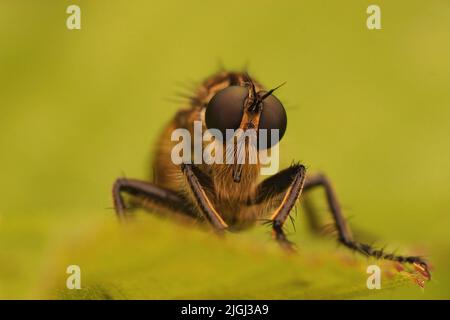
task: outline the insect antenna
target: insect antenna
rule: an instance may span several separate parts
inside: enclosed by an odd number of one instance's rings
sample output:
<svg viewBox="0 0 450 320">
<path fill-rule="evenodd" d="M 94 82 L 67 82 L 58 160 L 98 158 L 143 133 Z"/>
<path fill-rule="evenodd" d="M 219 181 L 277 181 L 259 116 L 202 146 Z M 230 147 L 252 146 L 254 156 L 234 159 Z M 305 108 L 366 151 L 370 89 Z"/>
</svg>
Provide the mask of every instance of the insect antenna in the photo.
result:
<svg viewBox="0 0 450 320">
<path fill-rule="evenodd" d="M 263 100 L 267 98 L 268 96 L 272 95 L 272 93 L 278 89 L 286 84 L 287 83 L 286 81 L 276 87 L 272 89 L 271 89 L 263 95 L 260 99 Z"/>
</svg>

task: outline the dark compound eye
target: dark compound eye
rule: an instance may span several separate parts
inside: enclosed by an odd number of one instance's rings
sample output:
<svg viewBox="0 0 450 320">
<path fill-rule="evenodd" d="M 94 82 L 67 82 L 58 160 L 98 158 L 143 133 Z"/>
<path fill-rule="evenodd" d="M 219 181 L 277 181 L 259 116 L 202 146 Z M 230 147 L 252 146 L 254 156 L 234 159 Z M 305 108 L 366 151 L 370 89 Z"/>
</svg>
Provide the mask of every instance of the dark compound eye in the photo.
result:
<svg viewBox="0 0 450 320">
<path fill-rule="evenodd" d="M 246 87 L 236 86 L 230 86 L 218 92 L 210 101 L 206 109 L 205 118 L 206 125 L 208 129 L 216 129 L 220 130 L 224 138 L 226 137 L 226 129 L 231 129 L 236 130 L 240 125 L 243 115 L 244 102 L 248 95 L 248 90 Z"/>
<path fill-rule="evenodd" d="M 279 141 L 272 141 L 270 129 L 279 129 L 279 139 L 280 141 L 286 131 L 287 123 L 287 116 L 284 108 L 280 101 L 273 95 L 268 95 L 263 101 L 263 107 L 259 122 L 259 129 L 267 129 L 266 142 L 267 140 L 267 147 L 270 148 L 275 145 Z M 266 92 L 262 91 L 257 93 L 261 98 Z"/>
</svg>

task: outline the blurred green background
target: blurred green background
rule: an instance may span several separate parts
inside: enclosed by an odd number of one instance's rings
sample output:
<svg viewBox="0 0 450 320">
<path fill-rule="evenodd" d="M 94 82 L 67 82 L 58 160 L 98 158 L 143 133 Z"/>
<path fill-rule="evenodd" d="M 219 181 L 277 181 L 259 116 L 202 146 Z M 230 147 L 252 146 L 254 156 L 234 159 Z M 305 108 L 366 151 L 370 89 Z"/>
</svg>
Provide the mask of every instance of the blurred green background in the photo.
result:
<svg viewBox="0 0 450 320">
<path fill-rule="evenodd" d="M 382 30 L 369 31 L 366 27 L 366 8 L 372 1 L 104 1 L 2 1 L 0 5 L 0 200 L 0 298 L 377 298 L 450 299 L 450 66 L 450 1 L 376 1 L 382 11 Z M 422 253 L 428 256 L 434 268 L 433 280 L 422 290 L 412 284 L 391 282 L 376 292 L 365 289 L 365 266 L 374 263 L 337 248 L 332 240 L 310 236 L 301 209 L 291 238 L 299 245 L 299 256 L 287 257 L 270 241 L 269 230 L 263 226 L 223 240 L 215 239 L 210 233 L 140 213 L 137 225 L 118 229 L 111 206 L 111 185 L 117 176 L 147 178 L 154 144 L 162 128 L 181 105 L 170 101 L 183 88 L 179 84 L 200 81 L 217 70 L 219 60 L 229 69 L 241 70 L 246 64 L 250 73 L 268 87 L 287 81 L 277 95 L 285 104 L 290 122 L 280 149 L 282 167 L 289 165 L 293 159 L 302 161 L 312 171 L 324 171 L 331 177 L 352 226 L 400 253 Z M 80 264 L 84 289 L 75 293 L 64 290 L 67 264 Z M 81 6 L 82 30 L 66 30 L 66 7 L 72 3 Z M 327 217 L 326 206 L 319 193 L 314 198 L 323 218 Z"/>
</svg>

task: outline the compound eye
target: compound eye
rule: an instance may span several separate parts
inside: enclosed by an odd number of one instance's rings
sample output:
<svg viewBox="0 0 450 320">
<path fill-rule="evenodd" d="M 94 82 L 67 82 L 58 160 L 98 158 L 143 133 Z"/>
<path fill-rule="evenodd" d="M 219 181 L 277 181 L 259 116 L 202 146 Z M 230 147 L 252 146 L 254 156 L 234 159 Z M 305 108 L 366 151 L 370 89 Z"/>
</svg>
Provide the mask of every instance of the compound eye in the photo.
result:
<svg viewBox="0 0 450 320">
<path fill-rule="evenodd" d="M 266 129 L 266 142 L 267 148 L 271 148 L 280 140 L 281 140 L 286 130 L 287 124 L 287 116 L 284 108 L 282 104 L 274 95 L 271 95 L 266 97 L 263 101 L 263 107 L 259 122 L 259 129 Z M 279 137 L 278 141 L 272 141 L 271 136 L 271 129 L 275 129 L 279 130 Z M 265 92 L 258 92 L 258 95 L 263 96 Z M 264 145 L 262 143 L 261 149 Z"/>
<path fill-rule="evenodd" d="M 208 129 L 216 129 L 220 130 L 224 138 L 226 137 L 226 129 L 231 129 L 236 130 L 240 125 L 243 116 L 244 102 L 248 95 L 248 90 L 246 87 L 236 86 L 230 86 L 215 94 L 208 104 L 205 115 L 205 121 Z"/>
</svg>

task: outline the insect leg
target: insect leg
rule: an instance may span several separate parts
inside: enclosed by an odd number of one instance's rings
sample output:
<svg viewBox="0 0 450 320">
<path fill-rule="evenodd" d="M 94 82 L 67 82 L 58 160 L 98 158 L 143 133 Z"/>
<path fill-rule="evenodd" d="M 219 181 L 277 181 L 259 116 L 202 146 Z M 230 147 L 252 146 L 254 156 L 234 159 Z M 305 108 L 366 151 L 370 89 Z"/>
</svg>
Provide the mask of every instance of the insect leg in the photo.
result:
<svg viewBox="0 0 450 320">
<path fill-rule="evenodd" d="M 255 205 L 271 202 L 268 204 L 275 202 L 277 203 L 281 201 L 281 196 L 289 187 L 292 183 L 292 180 L 295 175 L 297 170 L 296 165 L 293 165 L 266 179 L 259 184 L 257 190 L 255 198 L 248 201 L 247 205 Z M 307 198 L 302 198 L 302 205 L 305 209 L 307 216 L 306 216 L 309 227 L 315 232 L 319 233 L 320 229 L 318 217 L 314 213 L 311 201 Z"/>
<path fill-rule="evenodd" d="M 339 236 L 338 240 L 347 247 L 368 256 L 395 261 L 402 263 L 410 263 L 420 268 L 430 279 L 430 274 L 428 270 L 427 264 L 421 257 L 411 256 L 403 256 L 387 253 L 382 250 L 372 248 L 370 245 L 361 243 L 354 241 L 353 237 L 342 213 L 339 203 L 328 178 L 323 175 L 317 175 L 308 178 L 304 186 L 304 191 L 307 192 L 321 186 L 325 192 L 328 205 L 333 217 Z"/>
<path fill-rule="evenodd" d="M 125 203 L 121 193 L 126 193 L 130 195 L 141 197 L 150 202 L 156 206 L 160 206 L 174 211 L 183 213 L 192 217 L 196 216 L 188 207 L 185 200 L 173 191 L 160 187 L 148 182 L 132 179 L 118 178 L 113 185 L 113 197 L 115 210 L 119 219 L 123 219 L 126 217 L 125 212 Z"/>
<path fill-rule="evenodd" d="M 283 226 L 290 213 L 301 193 L 305 180 L 306 168 L 302 165 L 296 164 L 266 179 L 258 186 L 256 199 L 254 203 L 262 203 L 263 201 L 267 201 L 285 191 L 284 196 L 279 205 L 270 218 L 275 239 L 284 247 L 288 249 L 292 249 L 292 244 L 287 238 L 283 230 Z"/>
<path fill-rule="evenodd" d="M 201 176 L 196 167 L 191 164 L 182 164 L 181 168 L 186 178 L 187 182 L 194 197 L 196 204 L 205 217 L 213 226 L 219 232 L 223 231 L 228 228 L 228 226 L 217 211 L 216 211 L 211 202 L 206 194 L 203 186 L 200 181 L 201 180 Z"/>
</svg>

